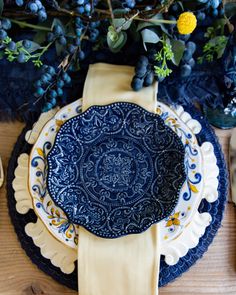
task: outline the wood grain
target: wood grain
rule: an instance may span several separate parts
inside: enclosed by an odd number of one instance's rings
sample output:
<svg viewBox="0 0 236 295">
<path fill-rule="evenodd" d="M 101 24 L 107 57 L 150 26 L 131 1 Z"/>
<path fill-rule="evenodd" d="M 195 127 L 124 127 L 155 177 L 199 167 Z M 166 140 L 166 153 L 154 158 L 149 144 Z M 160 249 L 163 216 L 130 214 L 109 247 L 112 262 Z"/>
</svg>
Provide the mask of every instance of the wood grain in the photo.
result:
<svg viewBox="0 0 236 295">
<path fill-rule="evenodd" d="M 230 202 L 226 207 L 223 224 L 208 251 L 201 260 L 179 279 L 165 287 L 160 289 L 159 295 L 192 295 L 209 294 L 216 295 L 220 294 L 229 295 L 229 294 L 236 295 L 236 210 Z M 26 255 L 22 249 L 15 233 L 8 214 L 5 184 L 0 191 L 0 295 L 62 295 L 77 294 L 77 293 L 57 283 L 37 268 Z M 22 123 L 0 123 L 0 153 L 5 171 L 14 144 L 23 127 Z M 216 130 L 221 142 L 226 156 L 228 155 L 228 141 L 231 131 Z"/>
</svg>

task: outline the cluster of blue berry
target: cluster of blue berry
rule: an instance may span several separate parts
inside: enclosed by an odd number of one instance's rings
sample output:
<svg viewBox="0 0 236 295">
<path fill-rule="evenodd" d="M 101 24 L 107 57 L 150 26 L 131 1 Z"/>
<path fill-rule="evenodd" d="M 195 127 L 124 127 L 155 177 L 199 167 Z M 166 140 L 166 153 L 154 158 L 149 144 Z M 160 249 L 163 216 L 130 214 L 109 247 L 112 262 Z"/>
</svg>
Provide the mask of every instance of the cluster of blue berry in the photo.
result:
<svg viewBox="0 0 236 295">
<path fill-rule="evenodd" d="M 86 15 L 89 16 L 93 12 L 94 8 L 97 4 L 98 1 L 96 0 L 92 1 L 88 0 L 72 0 L 71 5 L 75 8 L 76 12 L 82 15 Z"/>
<path fill-rule="evenodd" d="M 158 36 L 159 40 L 157 43 L 147 42 L 147 53 L 139 57 L 135 69 L 135 74 L 132 81 L 132 88 L 137 91 L 152 84 L 154 80 L 162 81 L 175 69 L 179 66 L 181 77 L 188 77 L 191 73 L 195 65 L 194 54 L 196 50 L 196 44 L 190 40 L 197 42 L 193 35 L 181 35 L 177 29 L 175 22 L 166 22 L 158 26 L 149 27 L 150 34 Z M 57 19 L 53 20 L 52 30 L 47 35 L 47 40 L 48 44 L 45 48 L 55 44 L 57 51 L 61 53 L 60 58 L 71 56 L 64 60 L 70 62 L 67 66 L 67 70 L 77 70 L 81 60 L 85 59 L 86 48 L 95 47 L 88 42 L 96 42 L 100 34 L 109 22 L 101 20 L 105 26 L 100 26 L 100 21 L 93 21 L 98 15 L 95 8 L 107 9 L 107 3 L 103 4 L 101 0 L 70 0 L 65 2 L 61 2 L 56 5 L 61 5 L 61 11 L 70 12 L 73 17 L 63 25 L 64 17 L 61 21 Z M 169 20 L 176 21 L 183 11 L 193 10 L 193 7 L 199 23 L 209 18 L 212 25 L 212 18 L 219 16 L 223 13 L 222 0 L 198 0 L 193 4 L 187 3 L 185 8 L 185 1 L 174 1 L 168 9 L 168 11 L 159 16 L 165 20 Z M 46 103 L 44 109 L 47 110 L 56 105 L 56 97 L 62 97 L 63 93 L 62 87 L 70 80 L 62 70 L 57 70 L 48 66 L 44 66 L 42 78 L 36 82 L 36 90 L 35 94 L 38 98 L 43 97 Z M 134 9 L 139 9 L 143 11 L 147 14 L 150 9 L 157 7 L 158 4 L 167 2 L 164 0 L 151 1 L 135 0 L 120 0 L 112 3 L 113 8 L 120 8 L 127 11 Z M 48 18 L 45 8 L 40 0 L 15 0 L 19 6 L 25 6 L 27 11 L 38 16 L 40 22 Z M 2 21 L 0 32 L 0 39 L 4 40 L 7 36 L 7 25 Z M 25 62 L 27 58 L 24 53 L 19 51 L 18 62 Z M 114 27 L 115 34 L 112 35 L 117 43 L 124 42 L 119 38 L 119 34 Z M 177 62 L 174 54 L 174 49 L 178 44 L 182 48 L 178 53 Z M 15 50 L 16 43 L 12 41 L 6 45 L 11 50 Z M 27 40 L 21 43 L 25 50 L 31 46 Z M 106 38 L 101 38 L 101 43 L 97 41 L 96 48 L 102 44 L 102 49 Z M 42 2 L 51 7 L 53 0 Z M 129 32 L 123 32 L 126 37 L 129 36 Z M 154 53 L 150 51 L 150 48 L 154 49 Z M 121 30 L 126 30 L 124 25 Z M 205 34 L 204 29 L 200 33 Z M 162 42 L 161 39 L 169 41 Z M 87 41 L 82 42 L 85 38 Z"/>
<path fill-rule="evenodd" d="M 135 74 L 132 80 L 132 81 L 131 85 L 134 91 L 138 91 L 143 88 L 143 86 L 147 87 L 151 85 L 153 83 L 154 79 L 154 75 L 153 70 L 151 66 L 147 57 L 142 55 L 143 56 L 140 56 L 135 68 Z"/>
<path fill-rule="evenodd" d="M 52 28 L 52 32 L 49 32 L 47 35 L 47 41 L 50 43 L 55 41 L 59 41 L 57 42 L 62 45 L 66 45 L 67 43 L 67 42 L 64 29 L 60 24 L 54 24 Z"/>
<path fill-rule="evenodd" d="M 8 19 L 2 19 L 0 22 L 0 40 L 2 43 L 3 48 L 4 46 L 5 52 L 8 56 L 8 60 L 11 61 L 15 60 L 14 56 L 13 58 L 13 53 L 16 53 L 17 57 L 18 58 L 16 58 L 19 63 L 24 63 L 26 60 L 26 56 L 24 52 L 24 50 L 26 50 L 30 49 L 32 42 L 28 40 L 23 40 L 21 44 L 17 44 L 16 42 L 12 41 L 10 37 L 8 36 L 7 31 L 11 29 L 12 25 L 10 20 Z M 18 52 L 16 51 L 20 48 L 23 49 Z"/>
<path fill-rule="evenodd" d="M 154 73 L 154 70 L 158 65 L 164 63 L 161 61 L 157 61 L 158 45 L 156 49 L 153 48 L 148 51 L 148 57 L 144 56 L 140 56 L 136 64 L 135 70 L 135 74 L 132 81 L 131 85 L 134 91 L 138 91 L 144 87 L 150 86 L 154 80 L 161 82 L 165 79 L 165 75 L 159 75 L 156 73 Z M 190 41 L 185 44 L 185 48 L 181 62 L 180 67 L 180 73 L 183 78 L 188 77 L 191 73 L 195 65 L 195 60 L 193 56 L 196 50 L 196 43 Z M 171 74 L 172 70 L 167 68 L 167 64 L 163 69 L 163 71 L 167 71 L 168 69 Z"/>
<path fill-rule="evenodd" d="M 205 6 L 202 10 L 198 12 L 197 17 L 198 20 L 200 21 L 204 21 L 207 17 L 207 16 L 211 15 L 212 17 L 216 17 L 220 16 L 220 17 L 224 16 L 224 10 L 222 2 L 222 0 L 198 0 L 198 2 L 203 3 Z"/>
<path fill-rule="evenodd" d="M 195 61 L 193 57 L 194 54 L 196 50 L 196 45 L 194 42 L 190 41 L 186 43 L 186 45 L 185 50 L 183 55 L 181 64 L 180 68 L 180 72 L 182 77 L 187 77 L 191 74 L 192 70 L 193 69 L 195 65 Z"/>
<path fill-rule="evenodd" d="M 2 19 L 0 22 L 0 39 L 1 41 L 5 40 L 8 36 L 7 31 L 10 30 L 12 25 L 11 26 L 11 21 L 8 19 Z"/>
<path fill-rule="evenodd" d="M 101 25 L 99 21 L 86 20 L 86 18 L 75 17 L 69 27 L 64 25 L 57 19 L 54 20 L 51 31 L 47 35 L 47 41 L 49 45 L 55 43 L 61 46 L 62 57 L 71 54 L 76 62 L 83 60 L 85 57 L 85 53 L 82 49 L 81 40 L 85 38 L 92 42 L 96 41 L 100 33 L 98 27 Z M 44 65 L 43 68 L 43 73 L 41 78 L 35 84 L 36 90 L 34 94 L 38 102 L 41 98 L 44 103 L 43 111 L 47 111 L 57 104 L 57 98 L 60 97 L 63 101 L 63 86 L 71 82 L 69 75 L 61 70 L 56 71 L 53 67 Z M 97 0 L 92 1 L 86 0 L 73 0 L 65 4 L 64 9 L 73 10 L 80 14 L 89 17 L 94 13 L 94 8 L 97 4 Z M 25 0 L 15 0 L 18 6 L 25 6 L 26 11 L 31 13 L 37 15 L 40 22 L 46 20 L 47 14 L 45 9 L 40 0 L 30 0 L 26 2 Z M 19 44 L 12 41 L 6 45 L 9 50 L 13 52 L 17 52 Z M 7 36 L 6 28 L 7 26 L 7 20 L 3 22 L 2 31 L 0 31 L 0 39 L 4 40 Z M 18 62 L 25 62 L 27 59 L 23 49 L 17 56 Z M 22 41 L 22 48 L 27 50 L 31 45 L 28 40 Z M 71 69 L 72 65 L 67 68 Z"/>
<path fill-rule="evenodd" d="M 55 24 L 52 29 L 52 32 L 47 33 L 47 40 L 48 42 L 52 42 L 57 41 L 60 45 L 65 46 L 65 50 L 64 53 L 65 55 L 70 54 L 74 54 L 77 50 L 77 53 L 79 60 L 83 60 L 85 58 L 85 54 L 83 50 L 82 49 L 81 42 L 85 33 L 89 36 L 89 41 L 94 42 L 96 41 L 99 35 L 99 31 L 98 28 L 100 24 L 100 21 L 85 23 L 80 17 L 76 17 L 74 21 L 74 26 L 75 34 L 73 37 L 71 34 L 67 34 L 67 33 L 63 27 L 59 24 Z"/>
<path fill-rule="evenodd" d="M 29 12 L 38 16 L 38 20 L 41 22 L 45 21 L 47 18 L 47 14 L 46 10 L 44 6 L 40 0 L 32 0 L 25 2 L 27 1 L 21 0 L 15 0 L 15 1 L 18 6 L 22 6 L 25 5 L 26 10 Z"/>
<path fill-rule="evenodd" d="M 150 1 L 136 0 L 122 0 L 124 1 L 120 1 L 122 2 L 122 6 L 125 7 L 132 9 L 136 7 L 136 5 L 141 4 L 146 7 L 144 8 L 147 10 L 152 9 L 152 8 L 155 3 L 156 2 L 154 1 Z M 160 1 L 156 1 L 157 2 L 159 2 L 161 4 L 165 4 L 163 3 L 167 0 L 158 0 Z"/>
<path fill-rule="evenodd" d="M 66 30 L 64 26 L 58 22 L 55 23 L 52 28 L 52 31 L 47 34 L 47 41 L 51 43 L 52 42 L 57 42 L 61 45 L 65 47 L 63 51 L 64 55 L 72 54 L 76 54 L 76 61 L 85 59 L 85 54 L 82 48 L 81 40 L 85 34 L 89 37 L 89 41 L 94 42 L 96 41 L 99 35 L 99 31 L 98 29 L 100 22 L 88 22 L 83 21 L 79 16 L 74 19 L 74 27 L 75 35 L 69 34 Z M 63 86 L 70 83 L 71 79 L 68 74 L 60 70 L 56 72 L 54 68 L 49 66 L 43 66 L 43 74 L 41 78 L 35 83 L 36 89 L 35 95 L 37 99 L 44 98 L 45 102 L 43 109 L 43 111 L 47 111 L 54 107 L 57 103 L 57 97 L 63 97 Z"/>
<path fill-rule="evenodd" d="M 98 28 L 100 25 L 100 21 L 92 22 L 84 22 L 80 17 L 76 17 L 75 22 L 75 32 L 76 36 L 74 42 L 75 47 L 74 47 L 72 51 L 75 51 L 77 46 L 79 46 L 80 49 L 78 58 L 83 59 L 84 57 L 84 53 L 85 52 L 81 51 L 81 41 L 83 37 L 83 35 L 87 34 L 89 38 L 89 41 L 94 42 L 96 41 L 99 35 L 99 31 Z"/>
<path fill-rule="evenodd" d="M 43 72 L 40 79 L 35 82 L 35 89 L 36 89 L 34 94 L 37 99 L 44 97 L 45 101 L 45 106 L 44 104 L 43 110 L 44 112 L 49 110 L 54 107 L 57 103 L 57 98 L 62 97 L 63 95 L 63 87 L 71 83 L 71 79 L 69 75 L 65 72 L 61 70 L 57 71 L 51 66 L 43 66 L 42 70 Z"/>
<path fill-rule="evenodd" d="M 132 88 L 137 91 L 141 89 L 144 86 L 148 85 L 148 82 L 153 81 L 155 79 L 161 82 L 176 68 L 171 62 L 171 57 L 169 60 L 165 55 L 161 56 L 158 46 L 160 42 L 155 45 L 155 52 L 151 53 L 150 49 L 147 50 L 147 57 L 141 57 L 137 62 L 134 76 L 132 82 Z M 202 43 L 206 37 L 204 29 L 201 29 L 192 36 L 190 34 L 180 35 L 175 24 L 163 24 L 161 29 L 175 40 L 179 40 L 184 44 L 185 48 L 180 64 L 178 62 L 179 71 L 182 78 L 190 76 L 196 64 L 195 57 L 197 57 L 196 50 L 197 34 L 199 34 L 200 40 Z M 209 27 L 212 23 L 214 18 L 224 16 L 224 10 L 222 0 L 198 0 L 193 4 L 189 4 L 190 11 L 195 6 L 195 13 L 198 21 L 199 27 Z M 163 14 L 164 19 L 176 21 L 183 12 L 183 3 L 179 1 L 175 1 L 169 8 L 168 13 Z M 129 8 L 133 8 L 137 6 L 138 2 L 143 2 L 136 0 L 123 0 L 123 5 Z M 163 66 L 163 61 L 170 60 L 170 61 Z"/>
<path fill-rule="evenodd" d="M 24 63 L 26 60 L 26 56 L 24 52 L 22 51 L 20 52 L 19 53 L 19 54 L 17 58 L 17 61 L 20 63 Z M 23 40 L 22 43 L 22 47 L 27 50 L 29 50 L 31 47 L 32 42 L 29 40 Z M 8 44 L 8 48 L 12 51 L 15 51 L 17 46 L 15 42 L 13 41 L 12 41 Z"/>
<path fill-rule="evenodd" d="M 124 7 L 131 8 L 131 9 L 135 7 L 136 5 L 136 1 L 134 0 L 124 0 L 122 4 L 123 4 Z"/>
</svg>

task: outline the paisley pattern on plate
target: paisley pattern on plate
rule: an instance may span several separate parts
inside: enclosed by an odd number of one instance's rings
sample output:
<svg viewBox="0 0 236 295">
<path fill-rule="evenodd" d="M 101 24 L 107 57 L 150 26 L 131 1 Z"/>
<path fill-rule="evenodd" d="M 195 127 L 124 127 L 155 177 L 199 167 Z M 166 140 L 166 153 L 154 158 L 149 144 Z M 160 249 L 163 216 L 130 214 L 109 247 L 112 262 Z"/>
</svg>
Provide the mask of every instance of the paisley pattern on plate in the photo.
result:
<svg viewBox="0 0 236 295">
<path fill-rule="evenodd" d="M 78 100 L 58 112 L 53 119 L 52 119 L 45 125 L 32 150 L 30 157 L 29 184 L 30 192 L 33 198 L 34 211 L 35 211 L 47 228 L 58 240 L 72 248 L 76 248 L 78 243 L 78 226 L 70 222 L 64 212 L 59 207 L 55 205 L 48 192 L 46 183 L 48 170 L 47 155 L 53 145 L 57 133 L 61 125 L 68 119 L 81 113 L 81 100 Z"/>
<path fill-rule="evenodd" d="M 178 136 L 168 127 L 158 115 L 150 113 L 136 105 L 128 103 L 116 103 L 108 106 L 98 107 L 92 107 L 84 113 L 67 121 L 60 129 L 57 135 L 55 144 L 48 155 L 48 190 L 53 200 L 64 210 L 70 221 L 83 226 L 93 233 L 102 237 L 113 238 L 132 233 L 139 233 L 147 229 L 150 225 L 159 221 L 170 215 L 177 203 L 180 190 L 186 178 L 185 172 L 184 159 L 185 152 L 184 147 Z"/>
<path fill-rule="evenodd" d="M 157 107 L 157 112 L 161 117 L 164 121 L 166 125 L 170 127 L 179 137 L 184 145 L 185 149 L 185 165 L 187 178 L 181 190 L 180 195 L 179 201 L 174 211 L 166 218 L 160 224 L 161 232 L 161 236 L 162 240 L 166 241 L 170 241 L 182 232 L 185 225 L 186 225 L 190 222 L 193 215 L 196 211 L 201 200 L 202 196 L 201 196 L 203 188 L 202 161 L 201 151 L 198 144 L 197 140 L 194 134 L 188 128 L 185 124 L 181 124 L 181 120 L 177 117 L 173 110 L 172 110 L 167 106 L 160 103 Z"/>
</svg>

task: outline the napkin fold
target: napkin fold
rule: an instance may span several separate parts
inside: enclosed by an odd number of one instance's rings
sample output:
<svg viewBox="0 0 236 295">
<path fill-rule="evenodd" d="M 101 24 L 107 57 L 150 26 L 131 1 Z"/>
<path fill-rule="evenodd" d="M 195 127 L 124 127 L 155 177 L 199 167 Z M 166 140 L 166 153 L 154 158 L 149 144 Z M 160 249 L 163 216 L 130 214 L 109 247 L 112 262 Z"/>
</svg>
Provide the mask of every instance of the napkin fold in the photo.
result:
<svg viewBox="0 0 236 295">
<path fill-rule="evenodd" d="M 160 259 L 159 250 L 159 246 L 158 225 L 154 225 L 142 234 L 130 235 L 121 238 L 113 239 L 105 239 L 97 237 L 90 233 L 81 226 L 79 230 L 79 257 L 78 261 L 79 277 L 79 294 L 84 295 L 158 295 L 158 285 L 159 263 Z"/>
<path fill-rule="evenodd" d="M 83 91 L 83 99 L 82 110 L 84 111 L 91 106 L 96 105 L 105 105 L 117 102 L 127 102 L 134 103 L 142 107 L 151 112 L 155 112 L 157 103 L 157 94 L 158 84 L 156 83 L 149 87 L 145 87 L 138 92 L 134 92 L 131 87 L 131 83 L 134 73 L 134 68 L 129 66 L 122 66 L 100 63 L 90 65 L 86 79 Z"/>
<path fill-rule="evenodd" d="M 95 236 L 82 227 L 79 228 L 78 259 L 78 271 L 79 295 L 158 295 L 159 264 L 160 258 L 159 235 L 158 224 L 155 224 L 143 233 L 125 236 L 115 239 L 106 239 Z M 134 92 L 130 86 L 134 71 L 134 67 L 124 66 L 120 66 L 100 63 L 98 64 L 90 65 L 85 84 L 83 94 L 83 103 L 82 107 L 83 111 L 93 105 L 104 105 L 116 102 L 129 102 L 134 103 L 142 107 L 151 112 L 155 112 L 157 101 L 157 83 L 138 92 Z"/>
</svg>

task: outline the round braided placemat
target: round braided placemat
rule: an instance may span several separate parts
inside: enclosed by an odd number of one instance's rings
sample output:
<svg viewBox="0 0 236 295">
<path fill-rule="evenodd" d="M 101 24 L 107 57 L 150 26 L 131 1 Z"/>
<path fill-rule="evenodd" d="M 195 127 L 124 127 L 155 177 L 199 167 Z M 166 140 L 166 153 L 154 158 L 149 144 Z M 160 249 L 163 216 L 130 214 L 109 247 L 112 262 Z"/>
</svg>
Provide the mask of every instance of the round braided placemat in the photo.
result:
<svg viewBox="0 0 236 295">
<path fill-rule="evenodd" d="M 223 215 L 225 203 L 228 191 L 228 174 L 225 161 L 217 138 L 211 127 L 199 112 L 195 109 L 184 109 L 189 112 L 193 118 L 198 120 L 202 126 L 202 130 L 197 137 L 200 145 L 207 140 L 213 144 L 218 166 L 220 171 L 219 176 L 219 196 L 218 200 L 211 204 L 204 200 L 200 203 L 199 212 L 209 212 L 212 217 L 212 223 L 206 228 L 206 232 L 200 240 L 198 246 L 188 251 L 186 255 L 180 259 L 176 265 L 172 266 L 167 265 L 164 260 L 164 257 L 161 257 L 159 284 L 160 287 L 165 285 L 177 278 L 190 268 L 207 250 L 218 230 L 220 226 Z M 17 235 L 20 241 L 22 247 L 30 258 L 40 269 L 60 283 L 70 288 L 77 290 L 77 268 L 72 274 L 68 275 L 61 272 L 59 268 L 53 266 L 50 261 L 42 256 L 38 247 L 34 245 L 33 240 L 27 236 L 24 230 L 26 224 L 30 222 L 36 222 L 37 217 L 32 209 L 25 215 L 20 214 L 16 211 L 15 204 L 14 191 L 12 185 L 14 177 L 14 172 L 17 165 L 17 159 L 21 153 L 29 153 L 32 147 L 26 142 L 24 137 L 27 130 L 32 128 L 28 124 L 22 132 L 18 139 L 14 148 L 8 165 L 7 184 L 8 199 L 9 213 Z"/>
</svg>

